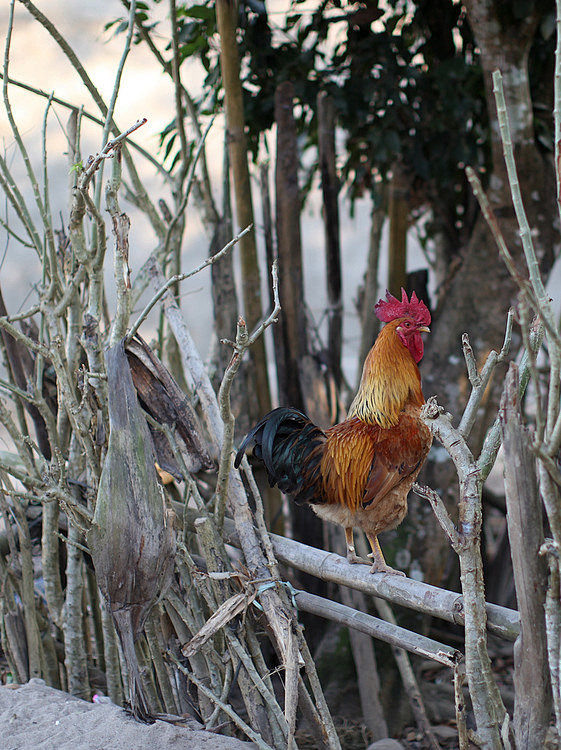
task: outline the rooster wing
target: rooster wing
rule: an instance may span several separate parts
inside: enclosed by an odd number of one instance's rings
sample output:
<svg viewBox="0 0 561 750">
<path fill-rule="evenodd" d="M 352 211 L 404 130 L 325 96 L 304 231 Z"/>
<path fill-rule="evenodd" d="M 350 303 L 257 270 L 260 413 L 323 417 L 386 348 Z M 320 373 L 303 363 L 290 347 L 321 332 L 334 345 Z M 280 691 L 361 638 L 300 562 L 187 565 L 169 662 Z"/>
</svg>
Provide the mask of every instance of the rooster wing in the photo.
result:
<svg viewBox="0 0 561 750">
<path fill-rule="evenodd" d="M 430 447 L 432 438 L 429 430 L 420 419 L 418 406 L 409 404 L 404 409 L 395 428 L 386 428 L 366 423 L 356 418 L 349 419 L 327 430 L 327 443 L 322 460 L 321 471 L 323 481 L 321 501 L 316 498 L 312 507 L 320 517 L 344 527 L 347 546 L 347 557 L 350 562 L 362 562 L 355 554 L 352 527 L 362 528 L 372 546 L 373 571 L 392 571 L 385 562 L 377 540 L 378 534 L 399 525 L 407 513 L 407 496 L 419 472 Z"/>
<path fill-rule="evenodd" d="M 417 474 L 430 446 L 430 436 L 424 435 L 425 431 L 419 428 L 419 420 L 409 415 L 403 415 L 398 427 L 384 430 L 380 430 L 380 439 L 370 469 L 364 490 L 362 501 L 363 508 L 376 505 L 376 501 L 382 498 L 408 478 Z"/>
</svg>

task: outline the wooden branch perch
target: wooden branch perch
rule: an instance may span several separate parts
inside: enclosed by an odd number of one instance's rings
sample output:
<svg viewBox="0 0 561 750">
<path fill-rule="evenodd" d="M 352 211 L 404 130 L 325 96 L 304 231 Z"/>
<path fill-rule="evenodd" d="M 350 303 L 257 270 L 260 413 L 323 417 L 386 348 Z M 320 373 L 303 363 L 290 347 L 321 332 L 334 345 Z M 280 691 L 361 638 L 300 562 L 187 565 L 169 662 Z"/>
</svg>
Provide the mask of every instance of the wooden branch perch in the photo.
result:
<svg viewBox="0 0 561 750">
<path fill-rule="evenodd" d="M 460 485 L 459 514 L 459 530 L 460 543 L 457 550 L 460 564 L 460 573 L 464 600 L 466 671 L 478 734 L 484 747 L 500 747 L 502 728 L 508 721 L 508 716 L 492 671 L 490 658 L 485 643 L 487 614 L 484 596 L 483 568 L 481 555 L 480 536 L 482 520 L 481 498 L 482 486 L 481 471 L 459 430 L 453 427 L 451 417 L 431 398 L 423 408 L 421 414 L 434 435 L 438 438 L 454 462 Z"/>
<path fill-rule="evenodd" d="M 431 659 L 451 668 L 462 658 L 461 652 L 456 649 L 383 620 L 340 603 L 314 595 L 304 591 L 298 591 L 295 595 L 296 603 L 299 609 L 342 624 L 390 644 L 407 650 L 423 657 Z"/>
<path fill-rule="evenodd" d="M 465 625 L 464 604 L 463 597 L 459 594 L 408 578 L 381 574 L 371 574 L 366 566 L 348 564 L 346 558 L 331 552 L 311 547 L 295 540 L 274 534 L 269 534 L 275 555 L 280 562 L 312 575 L 322 580 L 352 588 L 371 596 L 377 596 L 398 605 L 459 625 Z M 518 612 L 487 602 L 486 606 L 488 631 L 508 641 L 514 641 L 520 633 Z M 226 541 L 236 547 L 240 546 L 232 519 L 226 518 L 224 522 Z M 197 516 L 195 509 L 186 509 L 185 517 L 191 524 Z"/>
</svg>

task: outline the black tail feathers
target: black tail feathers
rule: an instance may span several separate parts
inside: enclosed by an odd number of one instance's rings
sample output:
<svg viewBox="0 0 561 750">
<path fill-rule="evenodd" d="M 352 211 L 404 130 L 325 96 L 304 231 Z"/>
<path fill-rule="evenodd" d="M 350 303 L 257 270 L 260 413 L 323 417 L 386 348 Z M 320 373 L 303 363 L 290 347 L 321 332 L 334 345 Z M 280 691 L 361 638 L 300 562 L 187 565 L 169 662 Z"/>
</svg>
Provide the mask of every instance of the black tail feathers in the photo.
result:
<svg viewBox="0 0 561 750">
<path fill-rule="evenodd" d="M 277 485 L 281 491 L 294 496 L 295 502 L 321 502 L 321 487 L 320 464 L 326 437 L 324 432 L 310 421 L 308 417 L 298 410 L 290 407 L 279 407 L 268 414 L 247 434 L 240 446 L 234 462 L 236 469 L 240 464 L 243 456 L 249 444 L 254 443 L 253 455 L 264 463 L 271 486 Z"/>
</svg>

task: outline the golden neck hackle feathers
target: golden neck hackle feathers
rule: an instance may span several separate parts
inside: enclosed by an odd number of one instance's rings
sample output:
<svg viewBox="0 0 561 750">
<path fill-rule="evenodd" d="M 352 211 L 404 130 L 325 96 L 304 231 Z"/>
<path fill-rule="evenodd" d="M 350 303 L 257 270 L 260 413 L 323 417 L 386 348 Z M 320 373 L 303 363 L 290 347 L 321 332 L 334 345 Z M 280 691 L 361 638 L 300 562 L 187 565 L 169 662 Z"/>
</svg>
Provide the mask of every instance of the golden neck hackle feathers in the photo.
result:
<svg viewBox="0 0 561 750">
<path fill-rule="evenodd" d="M 349 410 L 348 419 L 355 417 L 369 424 L 377 425 L 386 429 L 396 426 L 401 412 L 408 402 L 420 406 L 424 403 L 418 367 L 409 351 L 399 338 L 396 329 L 401 321 L 395 320 L 386 324 L 366 358 L 359 388 Z"/>
</svg>

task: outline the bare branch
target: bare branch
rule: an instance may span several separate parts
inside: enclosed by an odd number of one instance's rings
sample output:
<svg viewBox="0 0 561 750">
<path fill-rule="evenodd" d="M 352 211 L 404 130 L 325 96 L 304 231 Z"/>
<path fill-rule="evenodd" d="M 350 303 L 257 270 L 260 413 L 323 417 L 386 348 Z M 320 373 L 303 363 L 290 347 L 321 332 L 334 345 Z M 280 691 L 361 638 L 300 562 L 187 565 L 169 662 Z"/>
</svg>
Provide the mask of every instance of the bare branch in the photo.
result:
<svg viewBox="0 0 561 750">
<path fill-rule="evenodd" d="M 134 27 L 134 21 L 136 13 L 136 0 L 130 0 L 129 14 L 127 31 L 123 48 L 123 51 L 114 76 L 111 98 L 105 117 L 105 121 L 102 136 L 102 143 L 106 142 L 111 131 L 113 121 L 113 117 L 121 82 L 124 65 L 130 51 L 132 42 Z M 102 189 L 100 183 L 98 189 Z M 145 118 L 141 125 L 147 120 Z"/>
<path fill-rule="evenodd" d="M 219 405 L 225 429 L 216 492 L 216 502 L 217 522 L 221 531 L 224 516 L 227 490 L 228 477 L 231 467 L 231 453 L 233 448 L 235 420 L 231 411 L 230 394 L 233 381 L 241 363 L 244 352 L 262 335 L 266 328 L 276 322 L 280 309 L 280 304 L 278 294 L 278 281 L 277 266 L 276 261 L 271 268 L 274 303 L 274 308 L 270 314 L 256 329 L 252 335 L 248 336 L 246 325 L 242 318 L 238 323 L 238 329 L 232 357 L 224 375 L 219 392 Z"/>
<path fill-rule="evenodd" d="M 3 102 L 13 136 L 23 159 L 29 181 L 33 191 L 34 198 L 42 218 L 44 227 L 48 227 L 48 218 L 45 213 L 44 206 L 41 196 L 38 182 L 35 175 L 28 152 L 25 146 L 14 117 L 8 93 L 8 72 L 10 48 L 13 28 L 15 0 L 11 0 L 5 46 L 3 68 Z M 8 194 L 14 196 L 20 210 L 25 219 L 24 224 L 32 239 L 38 255 L 41 256 L 43 244 L 39 232 L 34 225 L 22 195 L 15 181 L 11 179 Z M 3 158 L 1 162 L 4 173 L 8 175 L 9 171 Z"/>
<path fill-rule="evenodd" d="M 196 149 L 191 159 L 187 176 L 187 181 L 182 199 L 177 209 L 175 214 L 167 227 L 165 239 L 163 245 L 163 253 L 165 257 L 168 251 L 171 239 L 173 236 L 176 226 L 183 216 L 187 207 L 191 191 L 195 176 L 195 172 L 199 158 L 203 152 L 205 141 L 214 123 L 214 118 L 211 118 L 204 131 L 199 139 Z M 239 233 L 236 241 L 240 241 L 245 234 L 253 225 L 249 225 L 246 229 Z"/>
<path fill-rule="evenodd" d="M 192 673 L 171 653 L 169 657 L 179 671 L 183 673 L 197 688 L 201 692 L 224 712 L 241 730 L 247 737 L 253 741 L 259 750 L 275 750 L 270 745 L 263 741 L 260 735 L 256 732 L 232 709 L 230 705 L 222 701 L 205 685 Z"/>
<path fill-rule="evenodd" d="M 48 99 L 53 103 L 70 110 L 76 110 L 76 105 L 58 97 L 51 92 L 46 92 L 26 83 L 8 76 L 7 80 L 8 84 L 34 94 L 36 96 Z M 168 182 L 171 180 L 169 173 L 163 167 L 160 162 L 145 149 L 133 140 L 129 139 L 127 141 L 129 146 L 139 154 L 153 166 L 161 177 Z M 84 109 L 81 109 L 81 116 L 102 127 L 105 122 L 101 119 L 93 115 Z M 4 75 L 0 72 L 0 80 L 4 81 Z"/>
<path fill-rule="evenodd" d="M 137 130 L 147 122 L 147 118 L 141 118 L 126 130 L 108 141 L 99 153 L 90 158 L 87 166 L 80 176 L 78 186 L 81 190 L 85 190 L 98 168 L 104 160 L 111 157 L 117 146 L 123 142 L 129 135 Z"/>
<path fill-rule="evenodd" d="M 470 343 L 468 334 L 465 332 L 462 336 L 462 346 L 468 372 L 468 377 L 473 389 L 479 387 L 481 381 L 477 371 L 477 367 L 474 353 Z"/>
<path fill-rule="evenodd" d="M 458 552 L 461 545 L 460 538 L 452 520 L 439 494 L 434 490 L 426 486 L 423 486 L 416 483 L 413 487 L 413 491 L 422 498 L 428 500 L 443 530 L 448 538 L 453 549 Z"/>
<path fill-rule="evenodd" d="M 501 72 L 496 70 L 493 74 L 493 91 L 494 91 L 504 156 L 508 175 L 513 204 L 520 230 L 520 234 L 531 286 L 545 321 L 552 330 L 556 331 L 556 323 L 550 300 L 542 280 L 538 261 L 533 244 L 532 235 L 524 207 L 518 178 L 510 132 L 510 126 L 503 89 Z"/>
<path fill-rule="evenodd" d="M 248 226 L 238 234 L 219 251 L 209 258 L 204 261 L 197 267 L 189 272 L 175 275 L 163 283 L 142 311 L 126 337 L 126 343 L 130 342 L 150 312 L 169 289 L 179 282 L 183 281 L 195 275 L 216 262 L 232 248 L 246 234 L 252 230 L 252 226 Z"/>
<path fill-rule="evenodd" d="M 432 432 L 441 442 L 454 462 L 460 484 L 459 524 L 460 546 L 458 551 L 465 611 L 466 672 L 479 736 L 490 747 L 497 745 L 504 719 L 508 716 L 492 672 L 491 662 L 485 645 L 486 613 L 484 596 L 483 571 L 480 543 L 480 532 L 482 520 L 481 503 L 481 473 L 465 441 L 458 430 L 452 426 L 451 417 L 440 409 L 433 398 L 422 408 L 422 415 Z"/>
<path fill-rule="evenodd" d="M 528 341 L 521 358 L 519 366 L 520 397 L 522 398 L 525 392 L 532 372 L 535 368 L 535 358 L 541 346 L 544 334 L 544 326 L 536 320 L 528 335 Z M 500 425 L 498 414 L 493 424 L 487 433 L 484 444 L 477 462 L 478 466 L 481 470 L 483 482 L 487 478 L 493 466 L 501 444 Z M 527 335 L 522 328 L 523 338 Z"/>
</svg>

